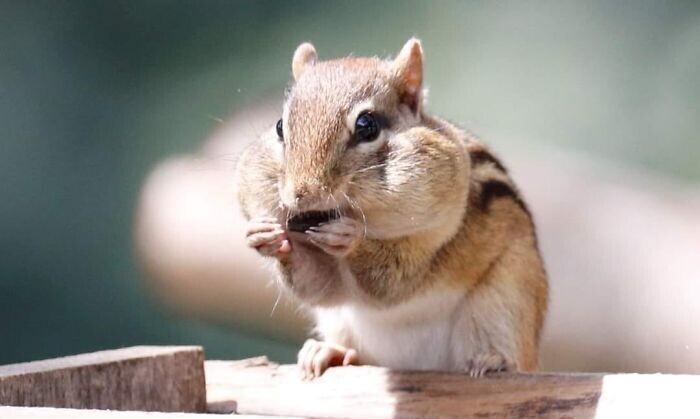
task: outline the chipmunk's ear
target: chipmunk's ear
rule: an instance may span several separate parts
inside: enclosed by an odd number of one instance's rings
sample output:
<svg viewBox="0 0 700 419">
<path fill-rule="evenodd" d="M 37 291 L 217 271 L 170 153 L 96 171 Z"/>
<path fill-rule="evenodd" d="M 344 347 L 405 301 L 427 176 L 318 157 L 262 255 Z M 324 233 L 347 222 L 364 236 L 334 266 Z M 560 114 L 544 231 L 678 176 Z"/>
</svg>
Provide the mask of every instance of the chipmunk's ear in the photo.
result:
<svg viewBox="0 0 700 419">
<path fill-rule="evenodd" d="M 416 113 L 420 107 L 423 73 L 423 53 L 420 40 L 411 37 L 405 44 L 393 62 L 394 75 L 397 88 L 402 102 L 409 106 Z"/>
<path fill-rule="evenodd" d="M 298 46 L 294 53 L 292 65 L 293 76 L 295 80 L 299 79 L 308 66 L 314 65 L 317 59 L 317 54 L 313 45 L 307 42 Z"/>
</svg>

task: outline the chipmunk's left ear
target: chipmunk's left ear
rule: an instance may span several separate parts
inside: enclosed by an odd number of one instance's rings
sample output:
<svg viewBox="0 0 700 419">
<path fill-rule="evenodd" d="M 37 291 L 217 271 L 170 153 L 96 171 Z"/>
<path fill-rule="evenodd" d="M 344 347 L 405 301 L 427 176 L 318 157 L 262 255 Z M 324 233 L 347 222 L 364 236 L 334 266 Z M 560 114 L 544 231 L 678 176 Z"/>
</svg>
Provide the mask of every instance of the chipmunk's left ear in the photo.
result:
<svg viewBox="0 0 700 419">
<path fill-rule="evenodd" d="M 402 102 L 409 106 L 413 112 L 417 112 L 420 108 L 423 71 L 423 53 L 420 40 L 411 37 L 405 44 L 393 62 L 393 68 L 396 85 Z"/>
<path fill-rule="evenodd" d="M 306 42 L 299 45 L 295 51 L 292 64 L 293 76 L 295 80 L 298 80 L 306 69 L 310 66 L 314 65 L 317 60 L 317 54 L 314 46 L 310 43 Z"/>
</svg>

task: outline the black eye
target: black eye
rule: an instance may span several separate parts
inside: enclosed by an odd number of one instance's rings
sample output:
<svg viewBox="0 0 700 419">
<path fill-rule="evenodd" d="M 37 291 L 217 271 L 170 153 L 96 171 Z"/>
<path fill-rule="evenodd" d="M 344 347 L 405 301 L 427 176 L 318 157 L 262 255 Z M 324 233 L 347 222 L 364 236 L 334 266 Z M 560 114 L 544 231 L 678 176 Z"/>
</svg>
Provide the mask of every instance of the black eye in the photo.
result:
<svg viewBox="0 0 700 419">
<path fill-rule="evenodd" d="M 369 142 L 375 140 L 379 136 L 380 130 L 379 125 L 375 116 L 368 112 L 366 112 L 359 115 L 356 121 L 355 126 L 355 136 L 358 142 Z"/>
<path fill-rule="evenodd" d="M 279 119 L 276 125 L 276 129 L 279 139 L 281 140 L 284 138 L 283 133 L 283 124 L 282 119 Z"/>
</svg>

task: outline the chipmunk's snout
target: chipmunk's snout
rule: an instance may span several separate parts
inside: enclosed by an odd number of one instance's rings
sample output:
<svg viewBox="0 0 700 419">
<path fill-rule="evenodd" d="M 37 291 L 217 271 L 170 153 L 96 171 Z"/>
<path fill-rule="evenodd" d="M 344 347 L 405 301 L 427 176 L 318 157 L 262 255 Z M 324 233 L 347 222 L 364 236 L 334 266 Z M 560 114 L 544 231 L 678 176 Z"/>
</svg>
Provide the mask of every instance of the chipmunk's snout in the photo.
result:
<svg viewBox="0 0 700 419">
<path fill-rule="evenodd" d="M 294 189 L 294 195 L 296 202 L 301 203 L 307 203 L 311 201 L 315 201 L 320 193 L 322 188 L 320 186 L 312 184 L 304 183 L 305 184 L 297 185 Z"/>
<path fill-rule="evenodd" d="M 289 182 L 282 188 L 281 197 L 282 204 L 286 207 L 300 212 L 314 210 L 323 210 L 330 206 L 331 198 L 327 188 L 322 184 L 315 182 L 297 182 L 295 183 Z"/>
</svg>

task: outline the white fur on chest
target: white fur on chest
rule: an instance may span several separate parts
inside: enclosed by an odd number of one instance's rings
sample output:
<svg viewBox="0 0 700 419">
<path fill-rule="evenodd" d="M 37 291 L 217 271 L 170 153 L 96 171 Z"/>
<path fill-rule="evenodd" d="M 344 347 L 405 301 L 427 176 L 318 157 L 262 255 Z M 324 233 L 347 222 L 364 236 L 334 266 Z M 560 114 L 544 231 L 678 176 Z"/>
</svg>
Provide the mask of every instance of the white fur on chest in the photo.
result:
<svg viewBox="0 0 700 419">
<path fill-rule="evenodd" d="M 443 370 L 455 368 L 454 343 L 465 338 L 458 325 L 463 324 L 466 301 L 466 296 L 457 290 L 445 288 L 432 290 L 394 307 L 385 309 L 376 309 L 361 305 L 348 305 L 331 309 L 318 309 L 317 314 L 317 327 L 325 339 L 333 340 L 335 336 L 344 334 L 342 330 L 349 332 L 352 342 L 337 342 L 355 347 L 358 351 L 362 362 L 400 369 L 438 369 Z"/>
</svg>

